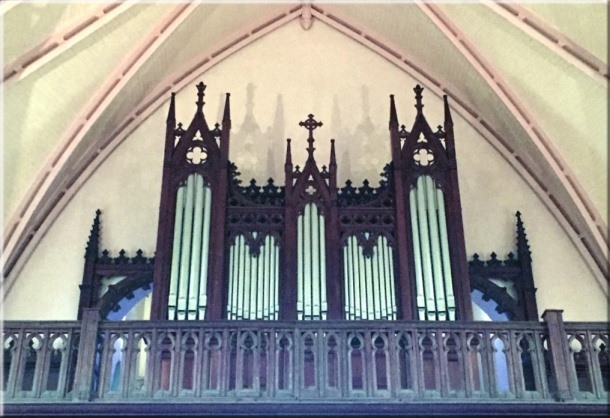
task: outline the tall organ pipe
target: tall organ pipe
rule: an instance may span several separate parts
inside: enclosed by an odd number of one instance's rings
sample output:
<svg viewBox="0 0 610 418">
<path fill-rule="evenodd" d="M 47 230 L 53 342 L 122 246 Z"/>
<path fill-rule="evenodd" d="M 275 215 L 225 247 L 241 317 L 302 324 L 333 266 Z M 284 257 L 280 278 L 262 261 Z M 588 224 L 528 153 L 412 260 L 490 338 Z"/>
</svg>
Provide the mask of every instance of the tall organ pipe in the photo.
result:
<svg viewBox="0 0 610 418">
<path fill-rule="evenodd" d="M 439 228 L 437 217 L 437 209 L 436 188 L 434 180 L 428 176 L 423 176 L 423 182 L 425 186 L 428 219 L 430 234 L 430 243 L 434 281 L 435 296 L 437 309 L 437 315 L 439 320 L 446 320 L 446 306 L 445 289 L 443 281 L 443 275 L 441 261 L 441 250 Z"/>
<path fill-rule="evenodd" d="M 442 189 L 437 189 L 436 191 L 438 206 L 438 210 L 437 214 L 439 218 L 440 236 L 443 270 L 444 282 L 447 300 L 449 319 L 454 321 L 455 317 L 455 299 L 453 291 L 453 283 L 451 270 L 448 235 L 447 230 L 447 223 L 446 219 L 444 195 Z"/>
<path fill-rule="evenodd" d="M 192 246 L 193 215 L 194 211 L 193 205 L 195 185 L 194 175 L 187 177 L 186 189 L 185 208 L 184 212 L 182 242 L 181 249 L 180 274 L 178 299 L 177 316 L 179 320 L 186 319 L 186 304 L 189 291 L 188 287 L 189 283 L 189 275 Z"/>
<path fill-rule="evenodd" d="M 426 209 L 425 186 L 423 175 L 418 179 L 416 192 L 417 198 L 417 212 L 419 225 L 420 243 L 421 247 L 423 272 L 426 301 L 426 311 L 427 319 L 436 319 L 436 310 L 434 294 L 434 282 L 431 259 L 430 248 L 429 223 Z"/>
<path fill-rule="evenodd" d="M 324 219 L 315 204 L 310 203 L 305 206 L 302 214 L 298 217 L 297 224 L 298 245 L 297 250 L 298 272 L 298 295 L 297 308 L 299 319 L 325 319 L 327 306 L 326 299 L 326 280 L 325 239 Z"/>
<path fill-rule="evenodd" d="M 176 319 L 176 311 L 178 292 L 178 288 L 180 264 L 180 249 L 182 238 L 182 223 L 184 208 L 184 187 L 180 187 L 177 191 L 176 196 L 176 204 L 174 230 L 174 235 L 172 253 L 172 260 L 170 278 L 170 286 L 168 310 L 169 319 Z"/>
<path fill-rule="evenodd" d="M 417 303 L 420 319 L 437 320 L 455 319 L 455 302 L 453 294 L 445 209 L 443 191 L 437 188 L 435 180 L 429 176 L 425 175 L 418 178 L 416 188 L 410 192 L 411 226 L 412 226 L 417 292 Z"/>
<path fill-rule="evenodd" d="M 199 286 L 200 282 L 201 256 L 203 232 L 202 228 L 204 213 L 204 193 L 203 178 L 196 175 L 194 187 L 194 212 L 192 246 L 193 251 L 190 260 L 189 285 L 189 289 L 187 309 L 187 316 L 189 320 L 196 319 L 198 308 Z"/>
<path fill-rule="evenodd" d="M 424 321 L 426 317 L 425 310 L 426 302 L 423 281 L 423 271 L 422 262 L 421 245 L 419 235 L 419 225 L 417 209 L 416 192 L 415 190 L 411 190 L 410 197 L 410 205 L 411 223 L 413 239 L 414 263 L 416 279 L 416 294 L 419 319 Z"/>
<path fill-rule="evenodd" d="M 176 204 L 170 275 L 170 286 L 168 302 L 168 319 L 203 319 L 205 315 L 207 279 L 211 201 L 211 192 L 200 175 L 196 174 L 190 174 L 183 185 L 179 187 L 176 193 Z"/>
<path fill-rule="evenodd" d="M 211 215 L 212 193 L 211 188 L 204 185 L 203 190 L 204 204 L 201 246 L 201 253 L 200 264 L 201 268 L 200 272 L 198 304 L 199 314 L 199 319 L 203 319 L 205 316 L 205 311 L 207 304 L 207 287 L 208 275 L 209 253 L 209 243 L 210 233 Z"/>
</svg>

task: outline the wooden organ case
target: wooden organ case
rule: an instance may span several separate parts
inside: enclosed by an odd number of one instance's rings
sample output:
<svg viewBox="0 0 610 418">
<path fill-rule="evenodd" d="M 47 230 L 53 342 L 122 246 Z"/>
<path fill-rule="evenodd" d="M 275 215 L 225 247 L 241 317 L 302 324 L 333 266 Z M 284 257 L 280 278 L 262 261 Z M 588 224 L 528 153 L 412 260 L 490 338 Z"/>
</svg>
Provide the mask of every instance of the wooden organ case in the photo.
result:
<svg viewBox="0 0 610 418">
<path fill-rule="evenodd" d="M 342 188 L 337 185 L 337 164 L 333 139 L 328 165 L 319 166 L 315 159 L 314 134 L 323 125 L 311 114 L 299 124 L 306 132 L 307 158 L 303 166 L 292 164 L 291 139 L 287 139 L 283 187 L 269 179 L 263 186 L 256 183 L 242 184 L 238 167 L 229 160 L 231 117 L 229 93 L 226 97 L 222 122 L 210 129 L 203 112 L 206 85 L 198 83 L 195 115 L 186 129 L 175 118 L 175 97 L 172 93 L 166 125 L 161 196 L 155 259 L 138 256 L 109 258 L 107 250 L 99 254 L 100 219 L 98 210 L 87 248 L 79 312 L 79 318 L 83 308 L 97 306 L 104 312 L 117 308 L 119 301 L 139 287 L 153 288 L 151 320 L 472 320 L 471 288 L 481 290 L 486 298 L 493 297 L 511 319 L 537 320 L 530 252 L 520 217 L 518 225 L 518 259 L 496 260 L 495 252 L 486 264 L 476 256 L 469 264 L 465 250 L 453 126 L 448 100 L 444 95 L 444 122 L 433 131 L 423 114 L 422 87 L 414 87 L 417 114 L 410 130 L 399 124 L 394 97 L 390 96 L 389 135 L 392 159 L 383 169 L 378 187 L 372 187 L 366 179 L 358 188 L 349 179 Z M 102 276 L 123 275 L 127 277 L 103 295 L 99 294 Z M 512 298 L 489 278 L 497 278 L 513 282 L 517 295 Z"/>
</svg>

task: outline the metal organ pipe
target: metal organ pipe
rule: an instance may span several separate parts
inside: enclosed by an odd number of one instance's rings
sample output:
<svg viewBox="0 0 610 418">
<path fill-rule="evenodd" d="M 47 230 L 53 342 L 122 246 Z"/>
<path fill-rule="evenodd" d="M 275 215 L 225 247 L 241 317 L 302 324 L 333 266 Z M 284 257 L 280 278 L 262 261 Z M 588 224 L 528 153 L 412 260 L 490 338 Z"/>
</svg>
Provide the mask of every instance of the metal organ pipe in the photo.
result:
<svg viewBox="0 0 610 418">
<path fill-rule="evenodd" d="M 178 287 L 180 264 L 180 250 L 182 231 L 182 222 L 184 207 L 184 187 L 180 187 L 177 191 L 176 196 L 176 204 L 174 230 L 172 254 L 172 259 L 170 279 L 170 289 L 168 301 L 168 319 L 175 319 L 178 293 Z"/>
<path fill-rule="evenodd" d="M 203 234 L 202 228 L 204 215 L 203 211 L 204 201 L 204 195 L 203 178 L 196 175 L 194 189 L 195 189 L 194 204 L 193 239 L 192 243 L 193 251 L 190 263 L 189 291 L 187 309 L 187 318 L 190 320 L 196 319 L 198 310 L 197 301 L 199 294 L 199 290 L 201 262 L 201 250 Z"/>
<path fill-rule="evenodd" d="M 455 299 L 453 291 L 453 283 L 451 270 L 448 235 L 447 230 L 447 223 L 446 219 L 444 195 L 441 189 L 436 189 L 437 203 L 437 215 L 439 219 L 442 266 L 444 279 L 444 283 L 447 300 L 448 315 L 450 320 L 455 320 Z"/>
<path fill-rule="evenodd" d="M 170 289 L 168 303 L 168 319 L 204 319 L 207 300 L 207 279 L 211 201 L 211 189 L 206 186 L 202 177 L 197 174 L 191 174 L 186 180 L 185 184 L 179 187 L 176 193 L 176 204 L 170 276 Z"/>
<path fill-rule="evenodd" d="M 344 261 L 344 283 L 346 307 L 345 314 L 347 319 L 364 320 L 389 319 L 396 319 L 394 280 L 394 274 L 392 264 L 392 252 L 385 236 L 379 236 L 376 241 L 376 245 L 370 257 L 365 257 L 356 237 L 352 235 L 347 238 L 343 251 Z M 370 233 L 365 233 L 366 240 L 370 237 Z"/>
<path fill-rule="evenodd" d="M 232 320 L 251 319 L 249 320 L 265 319 L 276 320 L 279 314 L 278 305 L 278 283 L 277 278 L 279 266 L 278 249 L 275 237 L 271 236 L 266 236 L 261 244 L 258 256 L 254 255 L 244 236 L 240 235 L 235 238 L 235 242 L 229 249 L 229 294 L 227 310 L 227 317 Z M 254 232 L 252 236 L 255 241 L 258 234 Z"/>
<path fill-rule="evenodd" d="M 207 305 L 207 289 L 208 275 L 209 253 L 209 244 L 211 220 L 212 191 L 210 187 L 205 186 L 203 189 L 204 204 L 201 246 L 201 253 L 200 264 L 201 268 L 200 272 L 198 305 L 199 315 L 199 319 L 205 318 L 205 309 Z"/>
<path fill-rule="evenodd" d="M 453 295 L 446 221 L 443 191 L 437 188 L 435 180 L 429 176 L 425 175 L 419 177 L 415 188 L 411 190 L 410 195 L 411 221 L 413 240 L 417 293 L 417 305 L 420 319 L 433 320 L 455 319 L 455 299 Z"/>
<path fill-rule="evenodd" d="M 430 233 L 430 243 L 434 281 L 434 286 L 436 298 L 437 315 L 439 320 L 447 320 L 446 300 L 441 261 L 441 248 L 439 240 L 439 227 L 437 217 L 436 187 L 433 179 L 424 175 L 423 180 L 425 187 L 427 210 Z"/>
<path fill-rule="evenodd" d="M 194 176 L 190 175 L 187 179 L 186 186 L 186 192 L 183 222 L 183 229 L 181 251 L 179 290 L 177 312 L 177 319 L 182 320 L 186 319 L 186 314 L 190 268 L 192 245 L 193 216 L 194 210 L 193 204 L 195 185 Z"/>
<path fill-rule="evenodd" d="M 297 226 L 298 245 L 297 250 L 298 274 L 298 297 L 297 306 L 298 318 L 302 320 L 319 319 L 325 319 L 327 307 L 326 296 L 326 282 L 325 237 L 324 218 L 315 204 L 310 203 L 305 206 L 302 214 L 298 217 Z"/>
</svg>

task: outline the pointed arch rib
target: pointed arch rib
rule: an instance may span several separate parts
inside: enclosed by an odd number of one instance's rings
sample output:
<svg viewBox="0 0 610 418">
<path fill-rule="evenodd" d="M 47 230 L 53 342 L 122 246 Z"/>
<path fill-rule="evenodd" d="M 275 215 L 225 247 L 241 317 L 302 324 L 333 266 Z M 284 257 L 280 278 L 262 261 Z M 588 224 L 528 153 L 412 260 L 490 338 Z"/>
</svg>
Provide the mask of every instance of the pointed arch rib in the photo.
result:
<svg viewBox="0 0 610 418">
<path fill-rule="evenodd" d="M 27 51 L 10 63 L 5 65 L 3 71 L 3 85 L 5 89 L 32 74 L 46 64 L 91 35 L 132 7 L 136 0 L 131 0 L 121 3 L 106 4 L 84 17 L 79 17 L 78 21 L 52 34 L 37 45 Z"/>
<path fill-rule="evenodd" d="M 38 242 L 43 234 L 41 230 L 42 224 L 34 225 L 34 221 L 45 223 L 47 216 L 43 215 L 40 221 L 40 209 L 50 202 L 51 210 L 61 199 L 70 195 L 71 183 L 66 181 L 65 174 L 71 170 L 65 165 L 68 159 L 103 112 L 143 64 L 164 41 L 190 14 L 198 5 L 190 2 L 189 4 L 173 6 L 164 17 L 140 42 L 110 76 L 71 125 L 64 135 L 57 150 L 50 157 L 9 223 L 8 234 L 5 238 L 5 245 L 3 254 L 4 260 L 5 289 L 10 287 L 11 282 L 9 274 L 26 249 L 32 250 L 32 244 Z M 63 190 L 51 189 L 55 181 L 61 181 Z"/>
<path fill-rule="evenodd" d="M 499 72 L 491 65 L 472 43 L 450 20 L 438 6 L 430 3 L 417 2 L 418 6 L 428 17 L 447 37 L 487 83 L 501 100 L 544 157 L 553 171 L 554 176 L 558 179 L 580 212 L 587 227 L 586 231 L 576 232 L 571 224 L 566 230 L 598 278 L 608 280 L 608 245 L 607 236 L 601 231 L 606 231 L 607 226 L 568 165 L 555 147 L 553 143 L 516 96 L 502 79 Z M 545 191 L 544 201 L 555 198 L 550 191 Z M 558 219 L 567 218 L 557 203 L 552 205 L 563 214 Z"/>
<path fill-rule="evenodd" d="M 598 81 L 604 83 L 608 83 L 608 65 L 594 55 L 561 32 L 553 27 L 518 4 L 514 4 L 490 2 L 484 2 L 488 7 L 527 34 L 542 43 L 558 55 Z"/>
<path fill-rule="evenodd" d="M 67 167 L 66 162 L 80 141 L 105 109 L 118 94 L 120 90 L 163 40 L 167 38 L 192 11 L 197 4 L 191 4 L 174 7 L 163 20 L 140 44 L 126 61 L 103 86 L 111 88 L 102 88 L 67 132 L 64 142 L 51 157 L 9 223 L 3 252 L 5 285 L 3 298 L 7 297 L 18 274 L 37 245 L 66 205 L 97 168 L 129 134 L 166 101 L 165 95 L 170 89 L 181 90 L 194 80 L 200 73 L 209 69 L 242 48 L 290 21 L 301 16 L 301 6 L 278 6 L 276 13 L 241 29 L 214 45 L 207 51 L 184 66 L 188 69 L 171 75 L 165 79 L 126 116 L 109 138 L 98 138 L 98 143 L 72 167 Z M 61 181 L 60 187 L 53 187 L 52 182 L 56 179 Z M 42 208 L 44 202 L 50 202 L 47 208 Z M 159 36 L 159 27 L 164 34 Z"/>
</svg>

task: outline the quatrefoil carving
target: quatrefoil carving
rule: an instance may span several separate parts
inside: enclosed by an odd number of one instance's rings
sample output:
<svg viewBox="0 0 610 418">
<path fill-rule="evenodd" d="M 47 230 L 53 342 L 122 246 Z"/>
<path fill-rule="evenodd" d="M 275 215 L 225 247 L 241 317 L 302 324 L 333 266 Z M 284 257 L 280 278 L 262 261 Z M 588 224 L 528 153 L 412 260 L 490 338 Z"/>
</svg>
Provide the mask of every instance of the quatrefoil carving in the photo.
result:
<svg viewBox="0 0 610 418">
<path fill-rule="evenodd" d="M 202 148 L 198 146 L 195 146 L 190 148 L 186 155 L 186 157 L 189 163 L 197 165 L 203 163 L 207 158 L 207 152 Z"/>
</svg>

